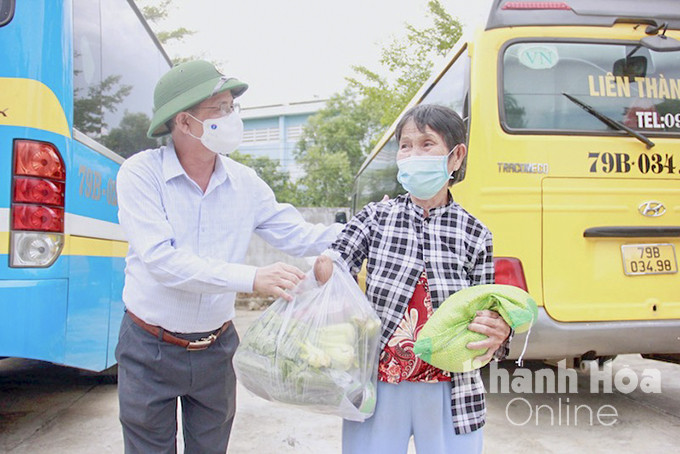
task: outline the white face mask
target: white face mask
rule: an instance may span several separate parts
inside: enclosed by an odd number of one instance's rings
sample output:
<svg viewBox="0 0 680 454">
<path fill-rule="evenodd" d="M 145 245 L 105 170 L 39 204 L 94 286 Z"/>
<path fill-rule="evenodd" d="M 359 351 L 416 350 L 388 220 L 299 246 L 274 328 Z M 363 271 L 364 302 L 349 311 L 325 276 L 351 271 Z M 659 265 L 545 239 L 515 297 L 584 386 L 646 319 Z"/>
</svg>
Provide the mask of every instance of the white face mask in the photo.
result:
<svg viewBox="0 0 680 454">
<path fill-rule="evenodd" d="M 236 111 L 229 114 L 218 118 L 201 121 L 189 113 L 193 119 L 202 123 L 203 127 L 203 133 L 201 137 L 197 137 L 190 133 L 191 136 L 201 141 L 204 146 L 215 153 L 226 156 L 235 150 L 240 144 L 242 140 L 244 127 L 242 121 Z"/>
</svg>

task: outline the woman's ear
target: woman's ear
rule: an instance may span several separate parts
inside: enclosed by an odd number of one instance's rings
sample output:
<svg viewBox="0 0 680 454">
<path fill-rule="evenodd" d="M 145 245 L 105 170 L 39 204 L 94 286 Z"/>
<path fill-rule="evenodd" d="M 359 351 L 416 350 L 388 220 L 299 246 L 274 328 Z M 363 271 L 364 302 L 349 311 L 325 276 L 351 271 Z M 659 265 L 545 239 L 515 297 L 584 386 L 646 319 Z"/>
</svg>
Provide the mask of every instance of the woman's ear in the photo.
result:
<svg viewBox="0 0 680 454">
<path fill-rule="evenodd" d="M 456 171 L 460 168 L 467 153 L 467 149 L 465 144 L 459 143 L 453 150 L 449 157 L 448 163 L 448 167 L 449 173 Z"/>
</svg>

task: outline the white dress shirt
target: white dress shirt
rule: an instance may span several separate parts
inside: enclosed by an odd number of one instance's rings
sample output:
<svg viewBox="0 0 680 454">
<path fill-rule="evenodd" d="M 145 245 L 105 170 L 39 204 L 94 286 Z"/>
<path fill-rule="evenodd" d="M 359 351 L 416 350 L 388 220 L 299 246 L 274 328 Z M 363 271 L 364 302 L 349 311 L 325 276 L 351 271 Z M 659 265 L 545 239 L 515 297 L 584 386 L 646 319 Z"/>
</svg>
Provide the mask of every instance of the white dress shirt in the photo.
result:
<svg viewBox="0 0 680 454">
<path fill-rule="evenodd" d="M 318 255 L 328 247 L 342 229 L 340 223 L 329 226 L 307 223 L 292 205 L 278 203 L 271 189 L 253 170 L 226 157 L 218 156 L 213 174 L 205 192 L 186 174 L 175 153 L 174 147 L 172 143 L 158 149 L 147 150 L 132 156 L 123 163 L 117 177 L 119 220 L 130 244 L 126 262 L 123 302 L 130 311 L 148 323 L 173 332 L 188 333 L 206 332 L 216 329 L 235 316 L 234 302 L 236 292 L 252 292 L 257 267 L 243 264 L 252 233 L 256 233 L 271 245 L 291 255 L 302 256 Z"/>
</svg>

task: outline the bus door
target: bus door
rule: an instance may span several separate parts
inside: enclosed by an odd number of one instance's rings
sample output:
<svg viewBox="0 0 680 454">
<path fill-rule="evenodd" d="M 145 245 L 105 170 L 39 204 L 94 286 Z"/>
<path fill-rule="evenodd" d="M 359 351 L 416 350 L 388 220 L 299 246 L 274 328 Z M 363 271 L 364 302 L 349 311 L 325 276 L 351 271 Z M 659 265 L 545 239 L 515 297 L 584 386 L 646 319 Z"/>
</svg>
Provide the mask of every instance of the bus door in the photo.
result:
<svg viewBox="0 0 680 454">
<path fill-rule="evenodd" d="M 624 320 L 654 320 L 680 317 L 680 295 L 678 291 L 678 254 L 680 250 L 680 46 L 673 49 L 652 49 L 644 44 L 644 27 L 622 24 L 603 32 L 601 38 L 512 39 L 501 51 L 502 79 L 502 124 L 507 133 L 524 135 L 526 148 L 546 166 L 540 187 L 541 205 L 541 261 L 544 308 L 552 318 L 561 322 Z"/>
</svg>

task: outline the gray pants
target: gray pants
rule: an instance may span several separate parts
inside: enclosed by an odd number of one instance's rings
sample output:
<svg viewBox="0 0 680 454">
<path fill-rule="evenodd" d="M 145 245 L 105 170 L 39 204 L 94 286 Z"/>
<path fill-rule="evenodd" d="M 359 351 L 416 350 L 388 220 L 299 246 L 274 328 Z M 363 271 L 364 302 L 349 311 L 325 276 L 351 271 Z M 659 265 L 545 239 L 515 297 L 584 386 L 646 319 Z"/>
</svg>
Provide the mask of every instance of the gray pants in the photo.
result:
<svg viewBox="0 0 680 454">
<path fill-rule="evenodd" d="M 206 350 L 190 352 L 181 347 L 161 341 L 138 326 L 126 314 L 122 321 L 116 353 L 118 364 L 118 387 L 120 411 L 120 419 L 123 429 L 125 453 L 158 454 L 176 453 L 177 419 L 177 398 L 181 398 L 185 454 L 222 454 L 226 452 L 235 409 L 236 380 L 232 364 L 232 358 L 239 341 L 233 324 Z M 208 332 L 180 336 L 191 341 L 206 337 Z"/>
</svg>

